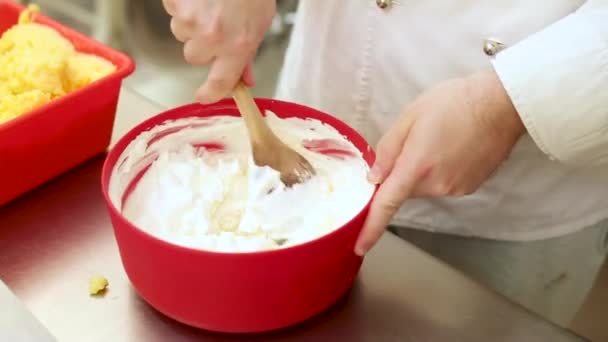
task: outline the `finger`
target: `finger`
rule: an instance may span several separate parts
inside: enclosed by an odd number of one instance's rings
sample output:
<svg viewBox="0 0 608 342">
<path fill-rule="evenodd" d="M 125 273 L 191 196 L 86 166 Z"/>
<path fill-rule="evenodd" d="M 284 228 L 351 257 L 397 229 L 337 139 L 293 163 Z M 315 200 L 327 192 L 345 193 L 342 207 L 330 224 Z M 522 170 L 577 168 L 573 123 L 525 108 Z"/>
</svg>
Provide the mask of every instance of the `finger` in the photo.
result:
<svg viewBox="0 0 608 342">
<path fill-rule="evenodd" d="M 189 39 L 184 45 L 183 52 L 185 60 L 189 63 L 195 65 L 205 65 L 209 64 L 213 61 L 214 57 L 215 51 L 211 46 L 205 45 L 199 40 L 195 39 Z"/>
<path fill-rule="evenodd" d="M 242 78 L 245 84 L 250 88 L 255 86 L 255 79 L 253 71 L 253 63 L 249 62 L 244 70 Z"/>
<path fill-rule="evenodd" d="M 381 184 L 388 175 L 393 167 L 395 160 L 399 155 L 402 149 L 404 143 L 415 120 L 413 113 L 407 113 L 401 116 L 399 120 L 385 133 L 378 143 L 376 153 L 376 158 L 368 176 L 368 180 L 375 184 Z"/>
<path fill-rule="evenodd" d="M 355 246 L 355 253 L 361 256 L 368 252 L 381 236 L 392 217 L 408 197 L 416 184 L 417 178 L 415 171 L 415 164 L 412 159 L 408 157 L 406 153 L 401 153 L 398 158 L 394 167 L 387 178 L 380 186 L 372 202 L 370 210 Z"/>
<path fill-rule="evenodd" d="M 175 11 L 174 17 L 183 22 L 194 25 L 196 21 L 196 11 L 195 13 L 196 5 L 196 0 L 175 0 L 174 13 Z"/>
<path fill-rule="evenodd" d="M 212 64 L 210 72 L 205 83 L 196 92 L 197 99 L 202 103 L 212 103 L 218 101 L 231 92 L 241 77 L 245 68 L 248 59 L 239 56 L 237 57 L 224 57 L 216 59 Z"/>
<path fill-rule="evenodd" d="M 178 41 L 182 42 L 182 43 L 187 41 L 193 38 L 195 31 L 195 26 L 186 24 L 180 21 L 173 17 L 170 22 L 170 28 L 172 33 Z"/>
<path fill-rule="evenodd" d="M 176 12 L 176 0 L 163 0 L 162 2 L 165 9 L 167 13 L 171 16 L 175 16 Z"/>
</svg>

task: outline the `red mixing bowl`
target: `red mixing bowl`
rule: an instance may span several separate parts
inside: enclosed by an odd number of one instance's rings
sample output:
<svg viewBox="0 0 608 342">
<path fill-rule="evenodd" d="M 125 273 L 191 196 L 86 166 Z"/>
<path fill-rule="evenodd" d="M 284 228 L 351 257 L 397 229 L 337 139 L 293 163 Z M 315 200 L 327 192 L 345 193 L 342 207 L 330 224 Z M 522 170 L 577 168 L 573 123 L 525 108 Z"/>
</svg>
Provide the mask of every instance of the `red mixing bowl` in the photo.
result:
<svg viewBox="0 0 608 342">
<path fill-rule="evenodd" d="M 309 242 L 278 250 L 244 253 L 227 253 L 213 252 L 183 247 L 160 240 L 131 224 L 112 203 L 108 193 L 110 176 L 117 160 L 128 144 L 141 133 L 167 120 L 194 116 L 203 117 L 218 115 L 240 115 L 233 101 L 228 99 L 212 105 L 191 104 L 167 111 L 145 121 L 127 133 L 110 152 L 104 164 L 102 175 L 102 189 L 111 218 L 123 265 L 132 284 L 141 297 L 159 311 L 176 320 L 189 325 L 212 331 L 238 333 L 262 332 L 282 328 L 305 320 L 321 312 L 339 299 L 351 287 L 363 260 L 354 254 L 353 248 L 369 208 L 369 203 L 345 225 L 326 235 Z M 304 106 L 270 99 L 256 99 L 261 111 L 270 110 L 280 117 L 296 117 L 317 119 L 332 126 L 345 136 L 361 151 L 366 162 L 371 165 L 375 157 L 374 152 L 363 138 L 353 129 L 334 117 Z"/>
</svg>

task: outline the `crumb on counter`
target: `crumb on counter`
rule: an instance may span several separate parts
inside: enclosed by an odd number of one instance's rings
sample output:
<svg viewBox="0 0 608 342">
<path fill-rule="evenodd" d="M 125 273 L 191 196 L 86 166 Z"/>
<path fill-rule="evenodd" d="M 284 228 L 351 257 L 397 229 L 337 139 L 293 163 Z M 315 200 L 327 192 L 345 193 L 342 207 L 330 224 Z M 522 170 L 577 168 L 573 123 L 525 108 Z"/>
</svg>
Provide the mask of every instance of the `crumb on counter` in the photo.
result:
<svg viewBox="0 0 608 342">
<path fill-rule="evenodd" d="M 89 294 L 93 296 L 96 295 L 103 294 L 107 288 L 109 284 L 107 278 L 106 278 L 102 276 L 92 276 L 89 282 Z"/>
</svg>

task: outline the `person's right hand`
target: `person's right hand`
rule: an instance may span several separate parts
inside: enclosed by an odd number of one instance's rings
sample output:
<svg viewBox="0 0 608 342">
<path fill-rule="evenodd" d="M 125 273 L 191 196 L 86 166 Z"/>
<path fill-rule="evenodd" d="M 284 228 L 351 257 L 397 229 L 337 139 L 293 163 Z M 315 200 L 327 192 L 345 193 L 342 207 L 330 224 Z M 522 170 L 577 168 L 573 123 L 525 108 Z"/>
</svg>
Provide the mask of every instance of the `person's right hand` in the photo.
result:
<svg viewBox="0 0 608 342">
<path fill-rule="evenodd" d="M 171 30 L 175 37 L 184 44 L 184 57 L 187 62 L 194 65 L 210 65 L 210 70 L 206 81 L 196 92 L 197 99 L 203 103 L 210 103 L 218 101 L 230 93 L 238 81 L 242 78 L 247 85 L 253 86 L 254 82 L 251 65 L 258 47 L 271 24 L 276 11 L 276 0 L 163 0 L 164 7 L 172 17 L 171 24 Z"/>
</svg>

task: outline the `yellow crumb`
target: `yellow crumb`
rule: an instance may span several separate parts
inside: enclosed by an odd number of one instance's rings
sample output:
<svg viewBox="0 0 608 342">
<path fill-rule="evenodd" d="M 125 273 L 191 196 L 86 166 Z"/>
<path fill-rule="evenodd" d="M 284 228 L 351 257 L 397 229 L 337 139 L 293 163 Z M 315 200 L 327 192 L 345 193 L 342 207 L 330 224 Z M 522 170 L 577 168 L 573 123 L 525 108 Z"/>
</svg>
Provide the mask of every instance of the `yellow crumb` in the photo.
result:
<svg viewBox="0 0 608 342">
<path fill-rule="evenodd" d="M 107 279 L 105 277 L 101 276 L 94 276 L 90 279 L 89 284 L 89 294 L 92 295 L 97 295 L 103 293 L 107 288 L 109 284 Z"/>
</svg>

